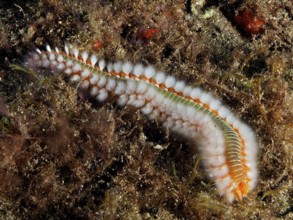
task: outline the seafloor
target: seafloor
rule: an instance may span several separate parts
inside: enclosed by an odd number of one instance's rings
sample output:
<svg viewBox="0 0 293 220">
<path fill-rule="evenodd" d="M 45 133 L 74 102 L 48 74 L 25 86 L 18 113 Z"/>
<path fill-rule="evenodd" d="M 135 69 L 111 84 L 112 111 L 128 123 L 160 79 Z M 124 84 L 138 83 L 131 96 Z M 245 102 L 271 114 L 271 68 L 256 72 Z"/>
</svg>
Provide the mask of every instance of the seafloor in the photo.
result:
<svg viewBox="0 0 293 220">
<path fill-rule="evenodd" d="M 134 0 L 119 1 L 103 0 L 99 1 L 55 0 L 7 1 L 1 0 L 0 5 L 0 198 L 0 219 L 293 219 L 293 62 L 292 58 L 293 24 L 293 5 L 291 0 L 239 0 L 160 1 Z M 44 48 L 45 43 L 62 47 L 67 42 L 92 51 L 109 60 L 123 59 L 152 65 L 188 82 L 193 86 L 200 86 L 222 100 L 235 114 L 252 127 L 256 134 L 260 147 L 258 159 L 260 176 L 257 188 L 242 201 L 230 204 L 218 196 L 214 184 L 208 178 L 202 166 L 200 155 L 186 141 L 162 128 L 159 122 L 150 120 L 135 109 L 127 107 L 119 107 L 111 101 L 100 103 L 88 99 L 86 95 L 58 75 L 33 72 L 22 68 L 26 55 L 36 47 Z"/>
</svg>

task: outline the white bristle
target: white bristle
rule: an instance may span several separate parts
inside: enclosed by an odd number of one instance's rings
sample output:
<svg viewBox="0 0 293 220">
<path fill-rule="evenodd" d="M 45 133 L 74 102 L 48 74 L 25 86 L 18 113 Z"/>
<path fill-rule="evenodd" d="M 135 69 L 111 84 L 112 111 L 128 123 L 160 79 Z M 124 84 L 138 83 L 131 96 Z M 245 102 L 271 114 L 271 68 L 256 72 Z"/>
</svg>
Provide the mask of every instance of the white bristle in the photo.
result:
<svg viewBox="0 0 293 220">
<path fill-rule="evenodd" d="M 187 116 L 188 118 L 192 118 L 195 113 L 195 112 L 194 108 L 193 108 L 189 106 L 186 111 Z"/>
<path fill-rule="evenodd" d="M 117 84 L 117 85 L 114 92 L 115 94 L 119 95 L 125 92 L 126 86 L 125 82 L 121 81 L 120 80 Z"/>
<path fill-rule="evenodd" d="M 98 59 L 97 59 L 96 55 L 92 55 L 90 58 L 91 65 L 94 66 L 96 65 L 94 64 L 96 64 Z"/>
<path fill-rule="evenodd" d="M 81 65 L 77 63 L 77 65 L 76 63 L 73 67 L 73 72 L 75 72 L 75 73 L 80 71 L 81 69 Z"/>
<path fill-rule="evenodd" d="M 219 109 L 218 114 L 219 116 L 223 118 L 225 118 L 230 114 L 231 114 L 230 110 L 227 109 L 227 108 L 223 106 Z"/>
<path fill-rule="evenodd" d="M 81 73 L 81 77 L 84 78 L 88 77 L 90 74 L 90 70 L 88 68 L 84 68 Z"/>
<path fill-rule="evenodd" d="M 185 113 L 186 109 L 185 111 L 185 106 L 181 104 L 179 104 L 176 106 L 179 113 L 185 115 L 186 115 L 186 111 Z"/>
<path fill-rule="evenodd" d="M 55 50 L 58 54 L 59 52 L 59 51 L 58 47 L 55 47 Z"/>
<path fill-rule="evenodd" d="M 199 99 L 202 93 L 202 90 L 199 88 L 195 88 L 191 91 L 190 96 L 192 99 Z"/>
<path fill-rule="evenodd" d="M 164 121 L 163 126 L 169 129 L 173 127 L 175 123 L 173 119 L 169 117 L 165 120 L 167 121 Z"/>
<path fill-rule="evenodd" d="M 47 43 L 46 48 L 46 50 L 51 53 L 51 49 L 49 45 Z"/>
<path fill-rule="evenodd" d="M 178 81 L 175 83 L 174 90 L 177 92 L 182 92 L 184 90 L 185 86 L 185 82 L 183 81 Z"/>
<path fill-rule="evenodd" d="M 63 56 L 59 54 L 57 57 L 57 61 L 60 63 L 64 61 L 64 57 Z"/>
<path fill-rule="evenodd" d="M 192 87 L 188 86 L 186 86 L 183 91 L 183 95 L 187 97 L 189 97 L 192 90 Z"/>
<path fill-rule="evenodd" d="M 205 104 L 210 104 L 211 100 L 212 102 L 213 97 L 208 93 L 202 93 L 202 95 L 200 97 L 201 102 Z"/>
<path fill-rule="evenodd" d="M 80 76 L 78 74 L 74 74 L 70 79 L 71 82 L 76 82 L 80 80 Z"/>
<path fill-rule="evenodd" d="M 127 84 L 125 92 L 128 94 L 130 94 L 134 93 L 134 92 L 137 87 L 137 82 L 133 80 L 131 80 L 127 82 Z"/>
<path fill-rule="evenodd" d="M 153 110 L 153 106 L 149 103 L 147 105 L 146 103 L 146 107 L 145 105 L 141 110 L 142 113 L 146 115 L 150 114 Z"/>
<path fill-rule="evenodd" d="M 116 85 L 116 83 L 115 79 L 111 78 L 109 78 L 107 84 L 106 85 L 106 89 L 109 91 L 115 90 L 114 89 Z"/>
<path fill-rule="evenodd" d="M 57 68 L 59 71 L 63 70 L 65 67 L 64 63 L 58 63 Z"/>
<path fill-rule="evenodd" d="M 137 95 L 137 99 L 140 100 L 146 100 L 144 96 L 145 95 L 139 95 L 141 94 Z"/>
<path fill-rule="evenodd" d="M 120 61 L 116 61 L 118 62 L 115 62 L 113 66 L 114 70 L 116 73 L 120 73 L 122 69 L 122 62 Z"/>
<path fill-rule="evenodd" d="M 160 113 L 158 109 L 153 109 L 153 110 L 149 116 L 151 120 L 152 119 L 153 120 L 159 117 Z"/>
<path fill-rule="evenodd" d="M 73 65 L 73 61 L 70 59 L 69 58 L 66 62 L 66 67 L 72 67 Z"/>
<path fill-rule="evenodd" d="M 151 66 L 147 66 L 145 69 L 145 76 L 149 79 L 153 77 L 156 73 L 155 69 Z"/>
<path fill-rule="evenodd" d="M 67 44 L 65 44 L 64 48 L 67 55 L 69 55 L 69 49 Z"/>
<path fill-rule="evenodd" d="M 99 80 L 97 84 L 97 85 L 99 88 L 104 87 L 107 81 L 106 77 L 103 75 L 102 75 Z"/>
<path fill-rule="evenodd" d="M 84 53 L 83 51 L 81 55 L 83 60 L 85 62 L 86 62 L 89 55 L 90 54 L 86 51 L 84 51 Z"/>
<path fill-rule="evenodd" d="M 100 59 L 98 64 L 101 71 L 103 71 L 106 65 L 106 63 L 104 59 L 101 59 L 101 61 Z"/>
<path fill-rule="evenodd" d="M 138 84 L 136 91 L 137 89 L 137 93 L 141 94 L 145 93 L 145 92 L 147 89 L 149 85 L 145 82 L 143 81 L 139 81 Z"/>
<path fill-rule="evenodd" d="M 79 52 L 80 51 L 76 48 L 72 48 L 74 49 L 72 50 L 75 57 L 76 58 L 78 58 Z"/>
<path fill-rule="evenodd" d="M 91 75 L 90 82 L 93 86 L 94 85 L 98 82 L 99 78 L 99 75 L 95 73 L 94 73 Z"/>
<path fill-rule="evenodd" d="M 113 63 L 109 62 L 107 65 L 107 70 L 109 73 L 113 71 Z"/>
<path fill-rule="evenodd" d="M 36 48 L 36 52 L 39 54 L 42 54 L 41 50 L 38 48 Z"/>
<path fill-rule="evenodd" d="M 139 108 L 140 108 L 145 105 L 145 100 L 136 100 L 134 103 L 134 107 Z"/>
<path fill-rule="evenodd" d="M 43 53 L 42 55 L 41 53 L 41 58 L 43 61 L 48 60 L 47 55 Z"/>
<path fill-rule="evenodd" d="M 49 60 L 53 61 L 54 59 L 55 61 L 55 54 L 51 53 L 49 55 Z"/>
<path fill-rule="evenodd" d="M 165 86 L 168 88 L 170 88 L 174 86 L 176 81 L 174 77 L 172 76 L 168 76 L 165 81 Z"/>
<path fill-rule="evenodd" d="M 127 104 L 130 105 L 132 105 L 133 107 L 134 102 L 136 99 L 136 95 L 132 94 L 133 95 L 129 95 L 129 99 Z"/>
<path fill-rule="evenodd" d="M 64 71 L 65 74 L 67 75 L 71 75 L 72 71 L 72 69 L 70 68 L 66 68 Z"/>
<path fill-rule="evenodd" d="M 158 72 L 156 75 L 155 79 L 158 85 L 159 84 L 160 84 L 164 82 L 166 77 L 164 72 Z"/>
<path fill-rule="evenodd" d="M 133 105 L 135 106 L 133 107 L 140 108 L 145 105 L 145 101 L 146 103 L 145 99 L 141 99 L 137 98 L 134 102 Z"/>
<path fill-rule="evenodd" d="M 54 60 L 50 62 L 50 65 L 53 70 L 57 65 L 58 64 L 57 61 Z"/>
<path fill-rule="evenodd" d="M 99 89 L 95 86 L 91 88 L 90 93 L 91 96 L 95 96 L 99 93 Z"/>
<path fill-rule="evenodd" d="M 156 96 L 156 92 L 157 92 L 155 88 L 153 86 L 149 86 L 145 95 L 147 99 L 151 100 Z"/>
<path fill-rule="evenodd" d="M 33 53 L 31 59 L 36 61 L 40 60 L 40 58 L 39 54 L 34 53 L 34 55 Z"/>
<path fill-rule="evenodd" d="M 227 123 L 232 124 L 233 124 L 233 123 L 236 119 L 234 115 L 230 114 L 231 115 L 228 115 L 226 119 Z"/>
<path fill-rule="evenodd" d="M 133 67 L 134 66 L 130 63 L 132 62 L 125 62 L 127 63 L 123 63 L 122 67 L 122 71 L 126 74 L 128 74 L 132 71 Z"/>
<path fill-rule="evenodd" d="M 86 90 L 89 88 L 89 81 L 87 80 L 83 80 L 80 85 L 80 88 Z"/>
<path fill-rule="evenodd" d="M 123 94 L 121 95 L 120 95 L 117 101 L 118 105 L 123 106 L 125 106 L 128 101 L 128 96 L 129 95 Z"/>
<path fill-rule="evenodd" d="M 47 60 L 43 60 L 42 64 L 44 65 L 42 66 L 46 68 L 50 66 L 50 62 Z"/>
<path fill-rule="evenodd" d="M 101 89 L 99 92 L 99 93 L 96 98 L 97 100 L 101 102 L 105 100 L 108 96 L 108 92 L 104 89 Z"/>
<path fill-rule="evenodd" d="M 138 77 L 142 75 L 144 71 L 144 66 L 141 64 L 136 64 L 133 69 L 133 74 Z"/>
</svg>

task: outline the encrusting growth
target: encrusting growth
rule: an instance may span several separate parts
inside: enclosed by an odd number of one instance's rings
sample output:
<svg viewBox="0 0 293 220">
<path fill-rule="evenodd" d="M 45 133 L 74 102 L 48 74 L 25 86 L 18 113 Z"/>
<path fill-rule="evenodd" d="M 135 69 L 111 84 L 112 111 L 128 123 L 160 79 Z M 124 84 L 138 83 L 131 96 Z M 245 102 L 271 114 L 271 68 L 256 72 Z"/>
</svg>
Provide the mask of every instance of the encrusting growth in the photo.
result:
<svg viewBox="0 0 293 220">
<path fill-rule="evenodd" d="M 70 45 L 65 45 L 65 52 L 61 52 L 57 48 L 53 51 L 48 45 L 45 52 L 38 49 L 27 59 L 27 66 L 34 68 L 48 68 L 54 71 L 65 73 L 72 82 L 78 82 L 81 88 L 88 90 L 89 94 L 102 103 L 108 96 L 115 97 L 119 106 L 130 105 L 140 109 L 143 114 L 147 115 L 151 118 L 155 118 L 162 122 L 163 126 L 194 141 L 199 149 L 209 176 L 214 180 L 220 195 L 224 195 L 227 201 L 241 200 L 255 187 L 258 174 L 256 160 L 258 146 L 253 131 L 238 119 L 214 97 L 198 88 L 193 88 L 165 73 L 156 70 L 151 66 L 146 66 L 119 61 L 106 63 L 104 59 L 98 59 L 95 55 L 91 55 L 87 52 L 80 53 L 78 49 Z"/>
</svg>

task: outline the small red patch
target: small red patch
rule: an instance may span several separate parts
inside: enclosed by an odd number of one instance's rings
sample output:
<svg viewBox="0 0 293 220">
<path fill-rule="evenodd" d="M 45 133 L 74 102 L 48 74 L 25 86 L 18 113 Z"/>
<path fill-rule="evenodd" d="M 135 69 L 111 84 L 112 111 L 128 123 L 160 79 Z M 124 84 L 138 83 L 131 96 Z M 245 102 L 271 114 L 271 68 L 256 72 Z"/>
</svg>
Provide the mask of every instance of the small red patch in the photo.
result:
<svg viewBox="0 0 293 220">
<path fill-rule="evenodd" d="M 148 40 L 148 39 L 152 38 L 155 34 L 159 32 L 159 30 L 157 29 L 150 29 L 152 28 L 144 30 L 142 32 L 142 37 Z"/>
<path fill-rule="evenodd" d="M 97 38 L 94 42 L 93 49 L 95 50 L 99 50 L 102 46 L 102 42 Z"/>
<path fill-rule="evenodd" d="M 256 16 L 254 12 L 250 9 L 243 9 L 239 11 L 238 11 L 234 17 L 236 25 L 243 31 L 248 35 L 254 35 L 258 34 L 263 30 L 265 23 L 265 21 Z"/>
</svg>

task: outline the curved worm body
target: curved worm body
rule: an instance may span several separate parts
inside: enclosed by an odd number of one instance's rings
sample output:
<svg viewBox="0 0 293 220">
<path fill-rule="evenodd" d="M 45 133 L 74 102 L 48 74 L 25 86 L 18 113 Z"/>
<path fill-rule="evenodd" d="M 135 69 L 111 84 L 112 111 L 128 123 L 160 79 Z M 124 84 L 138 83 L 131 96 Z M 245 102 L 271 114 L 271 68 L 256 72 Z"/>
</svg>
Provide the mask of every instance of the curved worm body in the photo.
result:
<svg viewBox="0 0 293 220">
<path fill-rule="evenodd" d="M 162 122 L 163 126 L 188 138 L 194 140 L 196 147 L 199 147 L 208 174 L 214 181 L 220 195 L 224 195 L 227 201 L 241 200 L 255 187 L 258 174 L 256 160 L 258 146 L 253 131 L 238 119 L 214 97 L 198 88 L 187 86 L 184 81 L 178 81 L 174 77 L 155 70 L 152 66 L 134 65 L 129 62 L 113 62 L 106 63 L 103 59 L 99 59 L 94 55 L 89 56 L 88 52 L 81 52 L 76 48 L 65 44 L 65 53 L 57 49 L 53 50 L 48 46 L 46 51 L 39 50 L 31 55 L 27 62 L 29 66 L 48 68 L 52 70 L 65 73 L 71 81 L 80 83 L 80 87 L 89 91 L 90 95 L 94 97 L 99 101 L 103 101 L 109 96 L 116 97 L 119 105 L 132 105 L 151 118 L 155 118 Z"/>
</svg>

